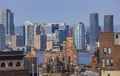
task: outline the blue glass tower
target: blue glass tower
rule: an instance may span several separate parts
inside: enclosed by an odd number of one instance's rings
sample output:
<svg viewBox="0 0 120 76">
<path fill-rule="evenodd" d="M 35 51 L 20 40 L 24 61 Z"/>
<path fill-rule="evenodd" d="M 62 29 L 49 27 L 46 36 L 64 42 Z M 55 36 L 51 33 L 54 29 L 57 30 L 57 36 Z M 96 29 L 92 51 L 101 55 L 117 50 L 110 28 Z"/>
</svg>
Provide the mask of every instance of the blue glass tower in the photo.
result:
<svg viewBox="0 0 120 76">
<path fill-rule="evenodd" d="M 98 13 L 91 13 L 90 16 L 90 52 L 93 53 L 95 51 L 96 47 L 96 42 L 98 42 L 99 34 L 98 36 L 99 32 L 99 26 L 98 17 Z"/>
<path fill-rule="evenodd" d="M 16 34 L 18 34 L 22 36 L 23 38 L 23 43 L 25 46 L 25 26 L 24 25 L 22 26 L 16 26 Z"/>
<path fill-rule="evenodd" d="M 14 35 L 15 34 L 14 23 L 14 14 L 10 11 L 12 10 L 7 9 L 3 9 L 2 12 L 2 17 L 1 15 L 2 19 L 1 18 L 2 22 L 3 26 L 4 24 L 5 30 L 5 34 L 8 35 Z"/>
<path fill-rule="evenodd" d="M 56 35 L 56 42 L 60 42 L 62 44 L 64 40 L 65 42 L 66 38 L 65 30 L 57 30 L 55 31 Z"/>
<path fill-rule="evenodd" d="M 78 51 L 79 50 L 84 50 L 85 45 L 84 47 L 85 43 L 85 28 L 83 23 L 81 22 L 75 26 L 74 31 L 74 39 L 75 45 Z"/>
</svg>

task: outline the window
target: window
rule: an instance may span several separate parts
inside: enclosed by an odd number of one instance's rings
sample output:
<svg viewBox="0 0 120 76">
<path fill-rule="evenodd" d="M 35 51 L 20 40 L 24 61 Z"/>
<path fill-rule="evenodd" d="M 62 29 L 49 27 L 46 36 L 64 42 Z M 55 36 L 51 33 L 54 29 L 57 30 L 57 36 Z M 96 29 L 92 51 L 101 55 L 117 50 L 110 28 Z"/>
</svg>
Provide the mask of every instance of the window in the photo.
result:
<svg viewBox="0 0 120 76">
<path fill-rule="evenodd" d="M 11 61 L 8 65 L 8 67 L 13 67 L 13 63 Z"/>
<path fill-rule="evenodd" d="M 105 64 L 105 59 L 102 59 L 102 65 L 104 68 Z"/>
<path fill-rule="evenodd" d="M 107 48 L 104 48 L 103 51 L 105 55 L 107 52 Z"/>
<path fill-rule="evenodd" d="M 17 61 L 16 66 L 20 66 L 21 65 L 19 61 L 18 63 Z"/>
<path fill-rule="evenodd" d="M 111 48 L 108 48 L 108 54 L 111 54 Z"/>
<path fill-rule="evenodd" d="M 118 34 L 117 33 L 116 38 L 118 38 Z"/>
<path fill-rule="evenodd" d="M 106 59 L 106 66 L 109 66 L 109 59 Z"/>
<path fill-rule="evenodd" d="M 5 63 L 3 63 L 5 62 L 1 63 L 1 67 L 5 67 Z"/>
<path fill-rule="evenodd" d="M 110 59 L 110 66 L 113 66 L 113 59 Z"/>
</svg>

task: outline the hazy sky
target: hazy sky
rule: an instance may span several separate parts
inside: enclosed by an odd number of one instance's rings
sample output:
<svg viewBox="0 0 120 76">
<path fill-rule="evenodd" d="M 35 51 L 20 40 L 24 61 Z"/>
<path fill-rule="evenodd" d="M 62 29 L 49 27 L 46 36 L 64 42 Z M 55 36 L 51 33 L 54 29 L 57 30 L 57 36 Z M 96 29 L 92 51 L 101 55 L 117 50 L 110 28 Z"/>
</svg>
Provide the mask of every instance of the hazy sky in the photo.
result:
<svg viewBox="0 0 120 76">
<path fill-rule="evenodd" d="M 22 25 L 28 20 L 38 23 L 42 23 L 47 22 L 45 23 L 52 22 L 64 22 L 71 25 L 71 24 L 75 24 L 79 22 L 83 22 L 87 27 L 89 24 L 89 14 L 92 13 L 99 13 L 99 25 L 103 25 L 104 15 L 114 15 L 114 24 L 116 25 L 120 25 L 120 0 L 0 0 L 0 10 L 1 12 L 3 8 L 7 8 L 14 12 L 14 22 L 16 26 L 18 25 Z"/>
</svg>

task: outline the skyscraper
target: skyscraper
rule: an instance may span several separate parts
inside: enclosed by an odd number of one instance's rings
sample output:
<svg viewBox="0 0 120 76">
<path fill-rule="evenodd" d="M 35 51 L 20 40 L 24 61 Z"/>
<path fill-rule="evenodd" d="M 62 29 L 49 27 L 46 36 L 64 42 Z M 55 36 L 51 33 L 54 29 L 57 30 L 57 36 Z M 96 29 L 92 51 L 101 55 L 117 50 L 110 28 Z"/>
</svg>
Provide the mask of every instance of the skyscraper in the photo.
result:
<svg viewBox="0 0 120 76">
<path fill-rule="evenodd" d="M 65 30 L 57 30 L 55 32 L 56 36 L 56 40 L 57 44 L 58 42 L 62 44 L 64 40 L 65 42 L 66 38 L 66 34 Z"/>
<path fill-rule="evenodd" d="M 90 16 L 90 51 L 92 54 L 95 50 L 96 46 L 96 42 L 98 42 L 98 37 L 99 39 L 98 35 L 99 37 L 98 33 L 99 35 L 99 24 L 98 17 L 98 13 L 91 13 Z"/>
<path fill-rule="evenodd" d="M 1 15 L 2 19 L 1 17 L 1 22 L 5 27 L 5 34 L 8 35 L 14 35 L 15 34 L 14 23 L 14 14 L 10 11 L 12 10 L 7 9 L 3 9 L 2 12 L 2 17 Z"/>
<path fill-rule="evenodd" d="M 104 18 L 104 31 L 107 32 L 113 32 L 113 15 L 105 15 Z"/>
<path fill-rule="evenodd" d="M 12 47 L 19 47 L 23 46 L 23 40 L 22 35 L 12 35 L 12 42 L 11 43 Z"/>
<path fill-rule="evenodd" d="M 4 50 L 5 48 L 5 28 L 2 23 L 1 25 L 0 23 L 0 50 Z"/>
<path fill-rule="evenodd" d="M 22 26 L 16 26 L 15 30 L 16 34 L 18 34 L 22 36 L 23 44 L 24 46 L 25 44 L 25 26 L 24 25 Z"/>
<path fill-rule="evenodd" d="M 81 51 L 79 50 L 84 50 L 85 45 L 84 47 L 85 43 L 85 28 L 83 23 L 81 22 L 78 24 L 77 24 L 74 30 L 74 39 L 75 45 L 77 49 L 77 50 Z"/>
<path fill-rule="evenodd" d="M 25 24 L 25 45 L 29 47 L 34 47 L 34 37 L 36 33 L 35 30 L 35 24 L 31 22 L 27 21 Z"/>
</svg>

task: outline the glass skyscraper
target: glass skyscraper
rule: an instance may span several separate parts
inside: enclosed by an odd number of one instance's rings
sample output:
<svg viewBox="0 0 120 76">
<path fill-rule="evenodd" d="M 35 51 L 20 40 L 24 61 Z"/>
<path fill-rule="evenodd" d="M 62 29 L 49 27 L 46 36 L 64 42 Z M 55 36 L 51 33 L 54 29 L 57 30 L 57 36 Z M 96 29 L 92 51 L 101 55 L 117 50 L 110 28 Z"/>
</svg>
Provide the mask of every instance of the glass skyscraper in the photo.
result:
<svg viewBox="0 0 120 76">
<path fill-rule="evenodd" d="M 7 9 L 3 9 L 2 12 L 1 18 L 1 22 L 5 27 L 5 34 L 8 35 L 14 35 L 15 34 L 14 23 L 14 14 L 10 11 L 12 10 Z"/>
<path fill-rule="evenodd" d="M 55 31 L 56 35 L 56 42 L 60 42 L 62 45 L 63 41 L 67 40 L 66 39 L 66 35 L 65 30 L 57 30 Z"/>
<path fill-rule="evenodd" d="M 104 31 L 107 32 L 113 32 L 113 15 L 105 15 L 104 18 Z"/>
<path fill-rule="evenodd" d="M 99 26 L 98 17 L 98 13 L 91 13 L 90 16 L 90 52 L 93 53 L 95 51 L 96 47 L 96 42 L 98 42 L 99 34 L 98 36 L 99 32 Z"/>
<path fill-rule="evenodd" d="M 0 50 L 4 50 L 5 48 L 5 28 L 2 23 L 1 25 L 0 23 Z"/>
<path fill-rule="evenodd" d="M 74 39 L 75 45 L 78 51 L 79 49 L 79 51 L 82 50 L 83 52 L 85 45 L 85 28 L 83 23 L 81 22 L 75 26 L 74 31 Z"/>
<path fill-rule="evenodd" d="M 16 32 L 15 30 L 16 34 L 18 34 L 22 36 L 23 44 L 24 46 L 25 44 L 25 26 L 24 25 L 22 26 L 16 26 Z"/>
</svg>

